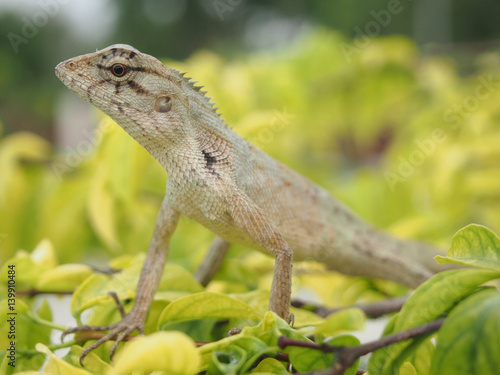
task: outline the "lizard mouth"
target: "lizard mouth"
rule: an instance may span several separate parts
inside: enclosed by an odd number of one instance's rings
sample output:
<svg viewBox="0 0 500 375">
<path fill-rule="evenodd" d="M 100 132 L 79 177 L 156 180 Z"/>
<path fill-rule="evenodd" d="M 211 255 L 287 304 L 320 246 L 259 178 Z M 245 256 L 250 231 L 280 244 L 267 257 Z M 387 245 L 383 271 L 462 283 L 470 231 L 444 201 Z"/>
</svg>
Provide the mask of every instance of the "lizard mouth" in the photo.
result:
<svg viewBox="0 0 500 375">
<path fill-rule="evenodd" d="M 79 74 L 74 73 L 73 71 L 78 65 L 70 59 L 59 63 L 55 68 L 55 73 L 64 85 L 90 103 L 99 106 L 95 101 L 96 98 L 103 100 L 105 102 L 120 106 L 124 105 L 124 102 L 112 95 L 99 88 L 99 83 L 94 81 Z"/>
</svg>

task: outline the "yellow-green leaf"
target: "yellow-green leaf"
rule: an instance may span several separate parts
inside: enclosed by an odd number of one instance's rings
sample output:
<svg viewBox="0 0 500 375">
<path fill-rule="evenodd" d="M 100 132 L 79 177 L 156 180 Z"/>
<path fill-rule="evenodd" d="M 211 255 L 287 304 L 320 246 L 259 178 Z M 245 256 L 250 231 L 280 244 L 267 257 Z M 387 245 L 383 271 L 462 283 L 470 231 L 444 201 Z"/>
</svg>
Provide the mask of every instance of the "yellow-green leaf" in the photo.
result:
<svg viewBox="0 0 500 375">
<path fill-rule="evenodd" d="M 180 332 L 172 331 L 170 332 L 157 332 L 147 336 L 142 336 L 126 343 L 122 350 L 116 356 L 116 363 L 108 375 L 116 375 L 133 374 L 137 372 L 161 371 L 173 375 L 188 375 L 197 373 L 200 363 L 200 356 L 193 341 L 186 335 Z"/>
<path fill-rule="evenodd" d="M 498 374 L 500 366 L 500 355 L 498 355 L 498 344 L 500 340 L 500 294 L 496 288 L 487 288 L 468 297 L 452 310 L 438 333 L 436 349 L 432 361 L 430 374 L 437 375 L 472 374 L 491 375 Z"/>
<path fill-rule="evenodd" d="M 27 290 L 35 287 L 39 276 L 44 270 L 34 262 L 29 253 L 25 251 L 18 251 L 15 256 L 4 263 L 0 270 L 0 280 L 3 285 L 7 284 L 9 272 L 9 267 L 15 271 L 15 280 L 16 290 Z"/>
<path fill-rule="evenodd" d="M 41 274 L 37 282 L 37 289 L 45 292 L 58 291 L 72 291 L 84 281 L 88 277 L 92 274 L 92 270 L 89 266 L 82 264 L 64 264 L 51 269 L 50 269 Z"/>
<path fill-rule="evenodd" d="M 273 358 L 266 358 L 262 360 L 252 372 L 252 374 L 257 375 L 271 374 L 284 375 L 288 375 L 289 373 L 281 362 Z"/>
<path fill-rule="evenodd" d="M 110 249 L 116 251 L 121 247 L 118 239 L 116 227 L 115 212 L 116 207 L 115 199 L 108 190 L 106 184 L 107 171 L 104 167 L 100 167 L 95 177 L 92 181 L 89 194 L 88 211 L 90 222 L 100 238 Z"/>
<path fill-rule="evenodd" d="M 405 362 L 401 367 L 400 371 L 400 375 L 418 375 L 417 371 L 416 370 L 413 365 L 409 362 Z"/>
<path fill-rule="evenodd" d="M 39 265 L 42 269 L 47 270 L 51 269 L 57 266 L 57 257 L 56 253 L 52 244 L 49 239 L 45 239 L 40 242 L 32 252 L 31 257 L 36 264 Z"/>
<path fill-rule="evenodd" d="M 436 256 L 436 260 L 441 264 L 448 263 L 452 264 L 465 265 L 489 269 L 500 270 L 500 239 L 496 234 L 484 226 L 472 224 L 460 230 L 454 235 L 451 246 L 447 253 L 446 257 L 440 256 Z"/>
<path fill-rule="evenodd" d="M 257 353 L 261 353 L 267 349 L 267 345 L 262 341 L 255 337 L 240 334 L 224 338 L 218 341 L 207 344 L 198 349 L 201 357 L 201 362 L 200 371 L 206 370 L 210 366 L 214 368 L 213 362 L 220 362 L 222 356 L 225 355 L 232 358 L 237 366 L 231 369 L 239 369 L 244 365 L 246 360 L 254 357 Z M 214 353 L 224 353 L 220 356 L 214 358 Z M 220 366 L 215 365 L 215 369 L 220 370 Z"/>
<path fill-rule="evenodd" d="M 56 375 L 60 374 L 83 375 L 90 375 L 91 373 L 81 368 L 74 366 L 63 360 L 59 358 L 45 345 L 39 343 L 35 345 L 36 351 L 46 354 L 49 358 L 46 364 L 44 369 L 47 373 Z"/>
<path fill-rule="evenodd" d="M 167 306 L 160 316 L 158 325 L 161 325 L 169 322 L 213 318 L 240 318 L 254 320 L 260 320 L 263 316 L 256 309 L 240 301 L 226 295 L 208 292 L 201 292 L 177 299 Z"/>
<path fill-rule="evenodd" d="M 102 360 L 96 353 L 90 351 L 84 360 L 84 365 L 85 369 L 95 374 L 105 374 L 111 370 L 111 366 L 107 363 Z M 80 358 L 84 348 L 80 347 L 82 346 L 72 345 L 68 354 L 64 358 L 65 361 L 74 366 L 81 369 Z"/>
<path fill-rule="evenodd" d="M 392 330 L 384 330 L 384 335 L 400 332 L 414 327 L 428 323 L 439 318 L 448 311 L 462 298 L 487 281 L 500 277 L 500 273 L 483 269 L 460 269 L 447 271 L 437 274 L 417 288 L 415 292 L 404 305 L 391 324 Z M 408 355 L 412 354 L 413 350 L 407 349 L 414 344 L 419 343 L 417 339 L 409 340 L 377 350 L 370 359 L 368 369 L 371 375 L 382 375 L 395 373 Z"/>
<path fill-rule="evenodd" d="M 359 308 L 348 308 L 337 312 L 328 316 L 323 322 L 311 330 L 306 328 L 307 334 L 320 334 L 324 336 L 332 336 L 339 333 L 341 331 L 355 331 L 364 329 L 365 321 L 365 314 Z"/>
</svg>

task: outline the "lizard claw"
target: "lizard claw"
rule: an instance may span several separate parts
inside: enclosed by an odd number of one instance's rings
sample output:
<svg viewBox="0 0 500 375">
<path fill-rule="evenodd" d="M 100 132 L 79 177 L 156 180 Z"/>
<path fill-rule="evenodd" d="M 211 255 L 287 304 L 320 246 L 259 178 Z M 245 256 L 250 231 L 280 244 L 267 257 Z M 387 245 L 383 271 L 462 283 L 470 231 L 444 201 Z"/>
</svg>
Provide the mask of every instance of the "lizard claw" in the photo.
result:
<svg viewBox="0 0 500 375">
<path fill-rule="evenodd" d="M 119 343 L 125 340 L 127 336 L 137 329 L 140 334 L 144 334 L 144 322 L 138 315 L 131 312 L 125 318 L 119 322 L 108 326 L 87 326 L 87 325 L 75 327 L 65 330 L 62 334 L 61 340 L 63 340 L 66 335 L 78 332 L 95 332 L 110 331 L 110 332 L 101 337 L 95 342 L 83 350 L 80 357 L 80 363 L 83 367 L 83 360 L 89 353 L 100 346 L 104 343 L 110 340 L 116 340 L 110 351 L 110 359 L 112 360 Z"/>
<path fill-rule="evenodd" d="M 69 334 L 80 332 L 93 332 L 112 331 L 99 338 L 82 352 L 80 358 L 80 364 L 83 368 L 83 360 L 89 353 L 107 341 L 112 340 L 116 340 L 110 351 L 110 359 L 112 360 L 119 343 L 125 340 L 127 336 L 137 329 L 140 334 L 144 334 L 144 329 L 145 319 L 133 310 L 128 314 L 125 313 L 124 309 L 115 292 L 109 292 L 108 294 L 113 298 L 116 304 L 122 318 L 120 322 L 105 326 L 90 326 L 86 325 L 70 328 L 62 332 L 61 341 Z"/>
</svg>

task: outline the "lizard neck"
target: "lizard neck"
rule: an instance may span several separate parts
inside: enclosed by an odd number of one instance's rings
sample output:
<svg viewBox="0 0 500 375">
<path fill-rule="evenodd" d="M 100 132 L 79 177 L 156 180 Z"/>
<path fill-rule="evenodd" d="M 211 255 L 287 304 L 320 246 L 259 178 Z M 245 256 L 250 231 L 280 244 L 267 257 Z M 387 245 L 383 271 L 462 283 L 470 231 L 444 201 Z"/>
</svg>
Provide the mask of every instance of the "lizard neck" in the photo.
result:
<svg viewBox="0 0 500 375">
<path fill-rule="evenodd" d="M 176 124 L 164 123 L 157 117 L 146 118 L 140 113 L 129 113 L 125 116 L 114 114 L 114 119 L 160 163 L 170 176 L 180 176 L 189 174 L 194 170 L 203 170 L 212 164 L 223 163 L 232 159 L 232 150 L 242 142 L 241 138 L 227 126 L 225 122 L 216 111 L 214 105 L 201 89 L 177 71 L 172 70 L 172 75 L 176 77 L 179 84 L 182 88 L 189 107 L 186 114 Z"/>
</svg>

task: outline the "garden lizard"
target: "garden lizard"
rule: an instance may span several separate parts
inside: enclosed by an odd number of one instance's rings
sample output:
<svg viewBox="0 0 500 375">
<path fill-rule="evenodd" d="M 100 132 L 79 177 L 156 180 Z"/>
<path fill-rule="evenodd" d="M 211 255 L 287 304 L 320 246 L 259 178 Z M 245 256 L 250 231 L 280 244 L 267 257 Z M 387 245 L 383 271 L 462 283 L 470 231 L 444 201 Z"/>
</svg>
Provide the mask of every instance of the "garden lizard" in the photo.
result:
<svg viewBox="0 0 500 375">
<path fill-rule="evenodd" d="M 56 74 L 67 87 L 111 117 L 158 161 L 168 173 L 166 190 L 146 259 L 140 276 L 133 308 L 120 322 L 107 326 L 82 326 L 70 329 L 65 334 L 84 330 L 111 331 L 82 352 L 82 357 L 106 341 L 115 339 L 112 354 L 118 343 L 135 330 L 143 333 L 146 316 L 162 274 L 171 237 L 182 214 L 202 224 L 219 236 L 210 250 L 205 264 L 201 266 L 197 275 L 204 285 L 222 259 L 221 255 L 232 242 L 268 252 L 276 258 L 269 308 L 283 318 L 288 319 L 291 299 L 292 257 L 296 260 L 313 259 L 322 261 L 330 268 L 347 274 L 386 279 L 414 288 L 439 270 L 433 258 L 439 251 L 427 245 L 396 239 L 367 224 L 324 190 L 249 143 L 228 127 L 202 89 L 179 71 L 165 66 L 159 60 L 128 45 L 117 44 L 96 52 L 72 58 L 57 65 Z"/>
</svg>

